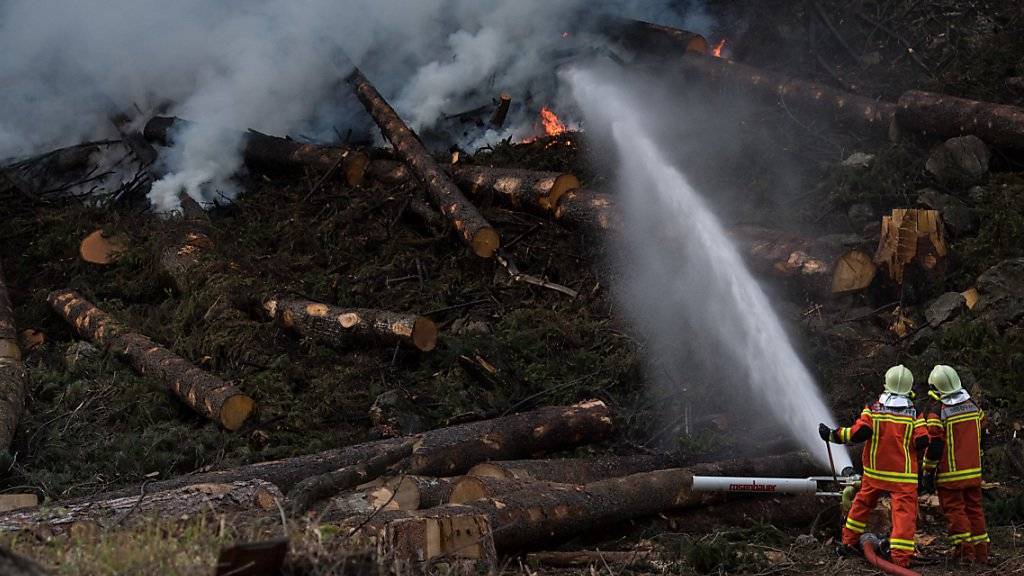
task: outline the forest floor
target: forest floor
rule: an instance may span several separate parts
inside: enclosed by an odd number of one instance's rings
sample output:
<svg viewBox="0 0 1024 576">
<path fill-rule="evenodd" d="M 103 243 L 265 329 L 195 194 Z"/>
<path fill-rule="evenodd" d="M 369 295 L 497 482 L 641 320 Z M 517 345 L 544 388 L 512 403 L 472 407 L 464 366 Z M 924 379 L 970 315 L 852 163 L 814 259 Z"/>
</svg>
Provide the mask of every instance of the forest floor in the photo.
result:
<svg viewBox="0 0 1024 576">
<path fill-rule="evenodd" d="M 446 231 L 410 224 L 404 209 L 414 189 L 373 184 L 353 189 L 336 182 L 313 191 L 318 174 L 285 179 L 253 174 L 241 178 L 242 196 L 211 211 L 217 250 L 249 272 L 257 291 L 291 293 L 325 303 L 418 312 L 439 323 L 440 346 L 428 355 L 399 348 L 334 349 L 287 334 L 273 324 L 240 314 L 212 323 L 205 321 L 217 295 L 178 293 L 155 262 L 175 222 L 136 210 L 77 202 L 33 205 L 0 199 L 0 251 L 19 326 L 45 333 L 45 344 L 27 354 L 31 399 L 0 481 L 0 492 L 34 492 L 51 501 L 137 485 L 144 480 L 310 453 L 375 438 L 372 405 L 396 414 L 404 433 L 549 405 L 599 398 L 613 407 L 618 433 L 612 441 L 571 454 L 631 453 L 671 448 L 688 454 L 730 449 L 745 432 L 742 419 L 692 437 L 665 423 L 663 399 L 648 393 L 642 345 L 616 312 L 607 253 L 599 242 L 540 217 L 483 203 L 483 214 L 500 230 L 519 269 L 577 290 L 578 298 L 513 281 L 491 261 L 474 258 Z M 951 237 L 950 266 L 942 279 L 913 279 L 900 295 L 885 288 L 823 302 L 804 295 L 779 297 L 778 309 L 840 420 L 852 419 L 880 388 L 885 367 L 902 361 L 921 376 L 937 358 L 962 368 L 989 411 L 992 433 L 986 505 L 992 527 L 994 566 L 963 568 L 947 563 L 940 511 L 926 501 L 920 529 L 924 574 L 1011 574 L 1023 571 L 1024 461 L 1016 434 L 1024 421 L 1024 331 L 993 335 L 964 316 L 920 349 L 889 331 L 891 308 L 850 324 L 843 320 L 897 301 L 908 316 L 920 317 L 924 306 L 939 293 L 968 289 L 978 275 L 1006 258 L 1024 256 L 1024 164 L 1011 155 L 995 153 L 991 173 L 973 189 L 941 188 L 968 203 L 980 223 L 975 232 Z M 736 59 L 891 100 L 910 87 L 1023 105 L 1024 98 L 1006 89 L 1006 78 L 1024 76 L 1024 9 L 1016 1 L 768 2 L 707 2 Z M 749 143 L 694 174 L 694 184 L 749 192 L 742 210 L 721 209 L 729 223 L 785 224 L 810 235 L 861 234 L 877 243 L 877 220 L 894 207 L 914 207 L 918 189 L 940 187 L 923 169 L 931 143 L 873 141 L 768 107 L 755 109 Z M 291 573 L 325 574 L 356 569 L 334 553 L 346 538 L 330 525 L 279 519 L 199 518 L 141 522 L 132 529 L 8 534 L 2 542 L 63 574 L 191 574 L 209 570 L 223 544 L 289 532 L 296 561 Z M 834 557 L 838 520 L 825 515 L 807 540 L 808 525 L 749 523 L 688 528 L 665 516 L 566 544 L 611 549 L 653 547 L 666 562 L 658 571 L 680 574 L 870 574 L 864 561 Z M 108 312 L 222 378 L 236 382 L 260 405 L 257 415 L 238 432 L 226 432 L 196 417 L 160 387 L 112 356 L 82 354 L 69 329 L 45 303 L 48 292 L 72 287 Z M 525 144 L 504 143 L 463 157 L 463 162 L 576 172 L 589 187 L 609 192 L 614 175 L 588 161 L 586 133 L 574 133 Z M 129 248 L 114 265 L 99 268 L 78 258 L 79 241 L 98 228 L 129 238 Z M 462 357 L 481 357 L 499 369 L 497 382 L 483 382 L 462 367 Z M 817 5 L 832 17 L 859 58 L 854 62 L 811 8 Z M 869 167 L 855 170 L 839 164 L 854 151 L 875 155 Z M 867 206 L 875 230 L 850 214 L 853 205 Z M 546 571 L 510 558 L 507 571 Z M 697 407 L 716 414 L 721 404 Z"/>
</svg>

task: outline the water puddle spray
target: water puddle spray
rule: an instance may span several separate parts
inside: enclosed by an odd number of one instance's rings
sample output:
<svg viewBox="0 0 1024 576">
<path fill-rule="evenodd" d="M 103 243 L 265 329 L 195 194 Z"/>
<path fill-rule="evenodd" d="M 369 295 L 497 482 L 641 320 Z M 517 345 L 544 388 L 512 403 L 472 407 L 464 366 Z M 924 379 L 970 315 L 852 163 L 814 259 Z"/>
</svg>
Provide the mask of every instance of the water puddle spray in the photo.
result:
<svg viewBox="0 0 1024 576">
<path fill-rule="evenodd" d="M 600 80 L 594 73 L 577 70 L 565 74 L 590 127 L 610 131 L 617 156 L 618 196 L 624 221 L 623 234 L 615 249 L 618 267 L 616 295 L 627 315 L 646 340 L 647 349 L 655 364 L 663 365 L 677 389 L 686 383 L 688 367 L 695 361 L 702 365 L 702 376 L 720 375 L 713 384 L 716 394 L 754 408 L 766 417 L 752 427 L 740 422 L 733 426 L 735 434 L 746 434 L 774 421 L 827 467 L 826 448 L 817 433 L 818 422 L 836 425 L 812 376 L 800 360 L 763 290 L 752 276 L 720 222 L 682 174 L 669 162 L 645 127 L 644 107 L 615 84 Z M 851 464 L 846 450 L 833 450 L 837 471 Z"/>
</svg>

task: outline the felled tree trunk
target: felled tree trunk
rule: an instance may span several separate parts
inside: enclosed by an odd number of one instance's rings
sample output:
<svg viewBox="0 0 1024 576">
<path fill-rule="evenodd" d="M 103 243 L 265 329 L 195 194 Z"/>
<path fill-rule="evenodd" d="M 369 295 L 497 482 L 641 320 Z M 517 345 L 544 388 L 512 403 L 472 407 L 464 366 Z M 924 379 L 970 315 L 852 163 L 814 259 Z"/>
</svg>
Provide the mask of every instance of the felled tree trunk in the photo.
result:
<svg viewBox="0 0 1024 576">
<path fill-rule="evenodd" d="M 867 253 L 859 250 L 852 250 L 837 243 L 810 238 L 786 231 L 750 226 L 738 226 L 729 229 L 730 237 L 753 270 L 760 274 L 781 279 L 808 293 L 822 295 L 854 292 L 866 288 L 874 279 L 877 267 Z"/>
<path fill-rule="evenodd" d="M 177 518 L 210 512 L 220 514 L 254 510 L 267 511 L 278 509 L 275 501 L 282 502 L 284 497 L 273 484 L 259 479 L 229 483 L 205 483 L 189 485 L 165 491 L 140 493 L 116 498 L 99 497 L 80 500 L 74 503 L 60 502 L 45 506 L 8 512 L 0 515 L 0 530 L 11 531 L 43 526 L 59 527 L 85 521 L 107 525 L 120 524 L 133 516 L 143 519 L 157 515 L 164 518 Z"/>
<path fill-rule="evenodd" d="M 461 504 L 484 498 L 490 498 L 509 493 L 522 491 L 527 489 L 538 490 L 545 490 L 550 488 L 550 483 L 529 479 L 515 479 L 488 477 L 475 477 L 467 474 L 455 482 L 448 500 L 452 504 Z"/>
<path fill-rule="evenodd" d="M 16 432 L 24 407 L 27 393 L 25 387 L 24 372 L 14 319 L 13 310 L 4 278 L 2 267 L 0 267 L 0 452 L 7 451 Z"/>
<path fill-rule="evenodd" d="M 561 197 L 566 193 L 580 188 L 580 181 L 571 173 L 547 172 L 515 168 L 500 168 L 457 164 L 449 169 L 456 183 L 471 196 L 477 197 L 488 195 L 514 209 L 531 211 L 537 213 L 548 214 L 554 211 Z"/>
<path fill-rule="evenodd" d="M 707 495 L 690 491 L 694 475 L 799 477 L 813 472 L 817 468 L 804 454 L 797 454 L 703 464 L 688 468 L 652 471 L 603 480 L 584 485 L 548 484 L 546 490 L 538 490 L 535 484 L 523 490 L 461 504 L 454 504 L 412 513 L 398 511 L 381 513 L 368 520 L 362 520 L 362 530 L 369 535 L 381 534 L 389 524 L 409 517 L 426 518 L 485 517 L 489 522 L 497 549 L 504 552 L 526 549 L 541 544 L 546 544 L 622 521 L 692 507 L 703 503 Z"/>
<path fill-rule="evenodd" d="M 621 215 L 617 210 L 613 196 L 585 189 L 568 192 L 561 198 L 555 211 L 556 222 L 568 228 L 579 230 L 593 237 L 599 237 L 610 232 L 617 232 L 621 230 Z"/>
<path fill-rule="evenodd" d="M 126 357 L 134 369 L 141 374 L 150 375 L 162 382 L 187 405 L 198 413 L 230 430 L 237 430 L 251 414 L 254 408 L 254 401 L 235 387 L 194 366 L 186 360 L 154 342 L 145 336 L 131 331 L 72 290 L 61 290 L 50 293 L 48 300 L 52 308 L 66 320 L 80 336 Z"/>
<path fill-rule="evenodd" d="M 730 89 L 740 89 L 765 100 L 783 105 L 788 109 L 798 109 L 821 114 L 838 123 L 863 127 L 883 137 L 888 137 L 896 116 L 896 105 L 843 91 L 819 83 L 793 78 L 726 59 L 691 53 L 672 59 L 669 64 L 686 74 L 699 77 L 704 80 L 720 84 Z"/>
<path fill-rule="evenodd" d="M 413 451 L 414 440 L 408 438 L 405 442 L 382 451 L 366 462 L 348 466 L 326 473 L 306 478 L 295 485 L 288 493 L 289 506 L 294 514 L 306 511 L 315 503 L 343 491 L 348 490 L 384 474 L 388 468 L 409 456 Z"/>
<path fill-rule="evenodd" d="M 209 280 L 209 272 L 199 273 L 203 262 L 215 248 L 215 244 L 210 235 L 211 224 L 208 216 L 199 204 L 185 193 L 179 195 L 181 206 L 181 225 L 169 244 L 160 252 L 158 261 L 161 269 L 173 282 L 176 288 L 183 293 L 190 292 L 193 287 Z"/>
<path fill-rule="evenodd" d="M 500 246 L 500 235 L 462 194 L 423 146 L 415 134 L 404 122 L 370 82 L 356 68 L 348 79 L 359 99 L 378 125 L 401 159 L 407 163 L 424 185 L 431 200 L 456 230 L 463 242 L 471 248 L 476 255 L 491 258 Z"/>
<path fill-rule="evenodd" d="M 369 159 L 365 153 L 341 146 L 330 146 L 300 143 L 290 139 L 271 136 L 250 130 L 244 136 L 243 158 L 247 166 L 252 169 L 285 173 L 292 173 L 313 170 L 323 173 L 334 170 L 340 170 L 349 186 L 361 185 Z M 175 132 L 186 127 L 188 122 L 179 118 L 158 116 L 151 119 L 144 128 L 143 135 L 148 141 L 167 146 L 172 144 Z"/>
<path fill-rule="evenodd" d="M 382 480 L 382 486 L 394 493 L 398 508 L 402 510 L 416 510 L 430 508 L 441 505 L 448 502 L 453 488 L 458 478 L 403 475 Z"/>
<path fill-rule="evenodd" d="M 543 459 L 486 462 L 476 465 L 467 472 L 466 476 L 485 477 L 504 479 L 544 481 L 574 484 L 584 484 L 608 478 L 620 477 L 642 472 L 673 467 L 679 465 L 678 458 L 668 455 L 635 455 L 631 456 L 607 456 L 587 458 Z"/>
<path fill-rule="evenodd" d="M 705 54 L 708 50 L 708 42 L 704 37 L 698 34 L 678 29 L 642 21 L 623 18 L 606 18 L 601 27 L 602 31 L 612 40 L 622 46 L 634 52 L 661 54 L 667 53 L 674 54 L 690 53 Z"/>
<path fill-rule="evenodd" d="M 461 473 L 483 461 L 516 458 L 598 441 L 608 436 L 613 429 L 607 406 L 599 400 L 592 400 L 571 406 L 544 407 L 528 412 L 436 430 L 424 435 L 416 447 L 410 460 L 409 469 L 413 474 L 429 476 L 449 476 Z"/>
<path fill-rule="evenodd" d="M 224 483 L 261 478 L 276 485 L 284 492 L 291 490 L 296 484 L 306 478 L 366 462 L 394 449 L 411 439 L 418 441 L 407 465 L 415 474 L 432 475 L 439 470 L 450 470 L 452 474 L 458 474 L 487 459 L 493 454 L 500 458 L 517 458 L 529 456 L 539 451 L 568 449 L 580 444 L 602 440 L 612 430 L 607 407 L 598 400 L 570 406 L 546 407 L 523 413 L 428 431 L 416 436 L 385 439 L 306 455 L 168 479 L 148 484 L 152 490 L 166 490 L 197 483 Z M 106 497 L 126 496 L 138 492 L 138 487 L 109 492 Z M 532 424 L 538 431 L 537 439 L 530 438 L 529 428 Z M 514 429 L 521 437 L 508 433 Z M 504 438 L 516 441 L 500 443 Z"/>
<path fill-rule="evenodd" d="M 830 518 L 824 514 L 830 506 L 834 507 L 835 517 L 839 516 L 839 503 L 833 499 L 830 503 L 824 498 L 809 494 L 791 496 L 775 495 L 770 497 L 750 495 L 734 497 L 702 507 L 685 510 L 671 517 L 680 532 L 693 533 L 707 533 L 723 526 L 745 527 L 759 524 L 780 527 L 808 527 L 821 513 L 820 526 L 827 526 Z"/>
<path fill-rule="evenodd" d="M 343 347 L 354 341 L 364 341 L 385 344 L 403 343 L 426 353 L 436 347 L 438 331 L 436 324 L 428 318 L 418 315 L 371 309 L 348 309 L 305 300 L 285 297 L 279 298 L 266 299 L 263 304 L 264 310 L 284 328 L 331 345 Z"/>
<path fill-rule="evenodd" d="M 947 95 L 913 90 L 903 93 L 898 101 L 896 115 L 900 128 L 907 131 L 942 137 L 949 137 L 972 134 L 995 146 L 1024 149 L 1024 108 L 954 97 Z"/>
</svg>

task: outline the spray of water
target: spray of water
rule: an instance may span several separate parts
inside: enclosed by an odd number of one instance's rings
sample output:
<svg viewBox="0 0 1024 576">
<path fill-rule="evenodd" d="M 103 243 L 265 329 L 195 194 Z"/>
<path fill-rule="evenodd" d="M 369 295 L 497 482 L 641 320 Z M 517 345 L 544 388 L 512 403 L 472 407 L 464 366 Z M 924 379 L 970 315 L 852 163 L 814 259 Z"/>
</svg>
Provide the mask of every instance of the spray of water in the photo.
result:
<svg viewBox="0 0 1024 576">
<path fill-rule="evenodd" d="M 617 252 L 617 297 L 635 327 L 642 333 L 654 363 L 679 376 L 674 382 L 687 382 L 692 363 L 699 363 L 707 384 L 730 400 L 746 404 L 752 401 L 761 413 L 779 423 L 823 464 L 827 462 L 826 450 L 816 431 L 818 422 L 835 423 L 814 380 L 797 355 L 766 294 L 751 275 L 717 218 L 679 170 L 672 166 L 653 139 L 646 107 L 617 82 L 605 81 L 601 75 L 578 69 L 565 75 L 590 127 L 610 134 L 614 143 L 618 167 L 618 191 L 625 223 Z M 834 452 L 839 470 L 851 463 L 845 451 Z"/>
</svg>

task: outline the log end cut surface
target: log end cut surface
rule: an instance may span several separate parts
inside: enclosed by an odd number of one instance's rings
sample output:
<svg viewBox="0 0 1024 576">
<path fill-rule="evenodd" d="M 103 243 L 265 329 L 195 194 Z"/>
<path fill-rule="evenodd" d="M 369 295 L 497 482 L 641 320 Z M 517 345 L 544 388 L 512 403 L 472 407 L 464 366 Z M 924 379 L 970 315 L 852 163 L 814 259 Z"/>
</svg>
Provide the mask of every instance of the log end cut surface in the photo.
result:
<svg viewBox="0 0 1024 576">
<path fill-rule="evenodd" d="M 362 152 L 352 152 L 343 164 L 345 182 L 352 187 L 362 186 L 364 182 L 370 162 L 369 156 Z"/>
<path fill-rule="evenodd" d="M 500 235 L 494 228 L 484 227 L 477 230 L 472 237 L 471 243 L 474 253 L 478 256 L 486 258 L 492 258 L 500 246 Z"/>
<path fill-rule="evenodd" d="M 582 188 L 578 178 L 572 174 L 566 173 L 558 176 L 554 181 L 548 194 L 539 199 L 539 204 L 544 208 L 548 210 L 554 210 L 558 205 L 560 198 L 568 192 Z"/>
<path fill-rule="evenodd" d="M 412 342 L 415 347 L 421 351 L 426 352 L 434 350 L 436 346 L 438 337 L 438 329 L 436 323 L 430 319 L 425 317 L 418 317 L 414 322 L 412 334 Z"/>
<path fill-rule="evenodd" d="M 240 428 L 251 415 L 255 407 L 255 403 L 253 399 L 247 395 L 243 394 L 237 394 L 228 398 L 224 401 L 220 412 L 219 421 L 227 430 L 234 431 Z"/>
</svg>

